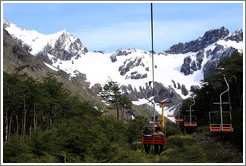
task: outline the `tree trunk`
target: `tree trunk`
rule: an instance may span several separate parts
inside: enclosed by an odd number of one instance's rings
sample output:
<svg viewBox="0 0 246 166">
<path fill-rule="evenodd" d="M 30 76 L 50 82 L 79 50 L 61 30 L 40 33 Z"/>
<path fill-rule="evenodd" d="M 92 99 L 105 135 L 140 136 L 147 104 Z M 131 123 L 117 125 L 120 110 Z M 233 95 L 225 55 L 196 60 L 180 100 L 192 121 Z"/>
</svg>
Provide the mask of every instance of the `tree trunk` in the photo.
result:
<svg viewBox="0 0 246 166">
<path fill-rule="evenodd" d="M 124 122 L 124 108 L 122 108 L 121 113 L 121 118 Z"/>
<path fill-rule="evenodd" d="M 19 126 L 18 115 L 16 115 L 16 132 L 18 136 L 19 134 Z"/>
<path fill-rule="evenodd" d="M 241 95 L 239 110 L 242 111 L 243 109 L 243 92 Z"/>
<path fill-rule="evenodd" d="M 29 130 L 29 134 L 31 137 L 32 132 L 32 128 L 30 124 Z"/>
<path fill-rule="evenodd" d="M 116 105 L 117 109 L 117 122 L 119 119 L 119 109 L 118 105 Z"/>
<path fill-rule="evenodd" d="M 5 122 L 5 139 L 4 139 L 7 143 L 8 141 L 8 113 L 6 109 Z"/>
<path fill-rule="evenodd" d="M 12 119 L 13 114 L 12 112 L 10 118 L 9 123 L 9 127 L 8 134 L 8 138 L 10 138 L 11 133 Z"/>
<path fill-rule="evenodd" d="M 25 137 L 26 133 L 26 116 L 27 112 L 26 107 L 25 94 L 24 96 L 23 102 L 24 106 L 24 111 L 23 124 L 23 139 Z"/>
<path fill-rule="evenodd" d="M 33 117 L 33 127 L 35 131 L 36 128 L 36 115 L 35 106 L 34 104 Z"/>
</svg>

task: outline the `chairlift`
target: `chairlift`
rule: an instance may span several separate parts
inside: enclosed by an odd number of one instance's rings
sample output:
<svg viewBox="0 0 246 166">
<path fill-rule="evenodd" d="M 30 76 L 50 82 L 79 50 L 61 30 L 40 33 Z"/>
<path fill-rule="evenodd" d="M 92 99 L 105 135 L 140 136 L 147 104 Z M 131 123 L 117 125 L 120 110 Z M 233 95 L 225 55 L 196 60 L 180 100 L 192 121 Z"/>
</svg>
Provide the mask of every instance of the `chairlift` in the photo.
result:
<svg viewBox="0 0 246 166">
<path fill-rule="evenodd" d="M 165 145 L 166 143 L 166 136 L 165 132 L 161 132 L 157 130 L 159 130 L 159 126 L 156 126 L 161 122 L 162 124 L 162 128 L 163 130 L 165 125 L 164 120 L 164 113 L 163 113 L 162 117 L 162 120 L 160 121 L 156 120 L 155 107 L 155 105 L 154 98 L 150 99 L 148 97 L 148 92 L 152 82 L 153 84 L 153 88 L 151 89 L 154 89 L 154 58 L 153 39 L 153 17 L 152 2 L 151 4 L 151 35 L 152 47 L 151 51 L 152 57 L 152 73 L 153 79 L 147 85 L 145 96 L 146 99 L 152 104 L 153 108 L 153 122 L 149 124 L 151 125 L 149 126 L 145 126 L 142 128 L 143 134 L 142 138 L 141 139 L 141 145 L 142 143 L 145 147 L 146 152 L 149 153 L 150 147 L 150 145 L 155 145 L 156 150 L 159 151 L 156 147 L 160 147 L 158 145 Z M 163 111 L 164 112 L 164 104 L 162 104 L 162 113 Z M 153 98 L 153 94 L 152 92 L 152 96 Z M 160 146 L 161 147 L 163 146 Z"/>
<path fill-rule="evenodd" d="M 212 117 L 214 114 L 215 118 L 217 114 L 217 118 L 220 114 L 220 112 L 218 111 L 211 111 L 210 113 L 209 111 L 210 127 L 210 132 L 213 133 L 229 133 L 233 132 L 233 129 L 231 123 L 232 119 L 231 112 L 229 111 L 223 111 L 222 114 L 225 115 L 224 113 L 228 113 L 229 117 L 228 123 L 226 125 L 224 122 L 221 126 L 221 124 L 214 124 L 212 121 Z M 225 117 L 222 119 L 225 120 Z"/>
<path fill-rule="evenodd" d="M 163 135 L 159 137 L 156 137 L 156 134 L 154 134 L 153 127 L 152 125 L 148 126 L 144 126 L 142 127 L 142 131 L 143 135 L 141 139 L 141 144 L 144 144 L 142 145 L 146 144 L 153 145 L 157 144 L 162 145 L 166 145 L 166 136 L 165 132 L 163 137 Z"/>
<path fill-rule="evenodd" d="M 179 119 L 175 119 L 175 122 L 179 122 L 177 123 L 182 122 L 183 122 L 183 119 L 181 118 Z"/>
<path fill-rule="evenodd" d="M 191 110 L 191 107 L 195 105 L 195 103 L 194 96 L 192 97 L 193 101 L 193 103 L 194 104 L 190 105 L 190 109 L 186 111 L 191 113 L 189 113 L 189 116 L 184 116 L 184 127 L 197 127 L 196 119 L 197 121 L 196 116 L 192 116 L 192 112 L 195 110 Z"/>
<path fill-rule="evenodd" d="M 184 116 L 184 126 L 187 127 L 197 127 L 197 126 L 196 119 L 197 121 L 196 116 L 190 116 L 192 117 L 188 116 Z"/>
<path fill-rule="evenodd" d="M 165 145 L 166 143 L 166 135 L 164 131 L 163 134 L 165 134 L 160 136 L 156 134 L 154 134 L 157 127 L 163 128 L 161 129 L 164 130 L 164 125 L 165 127 L 164 120 L 164 104 L 169 103 L 171 102 L 157 102 L 162 104 L 162 120 L 158 120 L 157 116 L 155 114 L 155 109 L 153 112 L 153 116 L 152 116 L 150 121 L 149 122 L 149 126 L 143 126 L 142 129 L 142 135 L 143 135 L 141 139 L 141 144 L 145 145 Z M 155 103 L 152 97 L 151 101 L 148 97 L 149 90 L 152 82 L 150 81 L 146 88 L 145 97 L 153 106 L 154 108 Z"/>
<path fill-rule="evenodd" d="M 180 123 L 184 121 L 182 115 L 181 116 L 179 111 L 178 114 L 175 118 L 175 122 L 178 123 Z"/>
<path fill-rule="evenodd" d="M 220 106 L 220 111 L 210 111 L 209 114 L 210 129 L 210 133 L 230 133 L 234 130 L 232 126 L 232 119 L 231 112 L 229 111 L 223 111 L 223 105 L 227 104 L 231 104 L 228 102 L 223 102 L 222 99 L 222 95 L 228 92 L 229 94 L 229 85 L 227 81 L 225 76 L 223 76 L 226 84 L 227 85 L 227 89 L 220 94 L 220 102 L 218 103 L 214 103 L 212 104 L 216 104 Z M 213 118 L 214 120 L 216 116 L 219 120 L 220 118 L 220 123 L 214 123 Z M 226 112 L 228 116 L 229 114 L 229 120 L 228 117 L 226 122 L 224 121 L 226 120 L 225 118 Z M 214 118 L 212 117 L 213 115 L 214 117 Z"/>
</svg>

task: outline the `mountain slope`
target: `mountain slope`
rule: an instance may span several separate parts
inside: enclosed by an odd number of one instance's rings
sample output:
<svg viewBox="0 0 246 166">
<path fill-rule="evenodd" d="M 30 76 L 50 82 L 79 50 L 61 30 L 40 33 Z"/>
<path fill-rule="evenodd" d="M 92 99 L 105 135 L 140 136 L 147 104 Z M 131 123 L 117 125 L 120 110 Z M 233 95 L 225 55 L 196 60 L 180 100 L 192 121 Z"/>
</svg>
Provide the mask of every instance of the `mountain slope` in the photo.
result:
<svg viewBox="0 0 246 166">
<path fill-rule="evenodd" d="M 53 71 L 42 62 L 42 60 L 41 60 L 36 57 L 35 57 L 28 52 L 21 46 L 14 41 L 6 30 L 4 30 L 3 33 L 3 50 L 4 54 L 3 59 L 3 70 L 9 73 L 11 73 L 15 71 L 15 68 L 22 66 L 26 66 L 28 67 L 22 70 L 27 73 L 31 76 L 35 78 L 40 78 L 40 77 L 45 75 L 45 73 Z"/>
<path fill-rule="evenodd" d="M 153 79 L 151 71 L 152 67 L 151 56 L 149 52 L 131 48 L 125 50 L 119 49 L 112 53 L 96 52 L 89 52 L 79 39 L 66 31 L 62 31 L 54 34 L 48 35 L 41 34 L 35 31 L 31 31 L 21 28 L 5 20 L 4 27 L 16 41 L 44 62 L 49 67 L 54 70 L 63 70 L 68 74 L 70 79 L 75 79 L 82 75 L 85 84 L 88 88 L 92 88 L 103 86 L 109 78 L 119 83 L 123 93 L 131 99 L 135 104 L 140 105 L 148 102 L 144 99 L 145 95 L 146 84 Z M 192 41 L 175 45 L 166 50 L 155 55 L 155 87 L 154 91 L 155 97 L 155 101 L 166 100 L 173 100 L 165 114 L 174 113 L 178 108 L 182 100 L 189 97 L 192 89 L 199 87 L 201 80 L 208 75 L 213 72 L 219 61 L 225 57 L 230 55 L 235 51 L 243 52 L 243 32 L 240 30 L 231 33 L 224 27 L 219 29 L 215 29 L 205 32 L 204 36 Z M 160 107 L 157 107 L 158 111 L 161 112 Z M 36 44 L 40 41 L 40 45 Z"/>
<path fill-rule="evenodd" d="M 69 92 L 80 97 L 82 99 L 88 101 L 92 104 L 100 108 L 104 107 L 105 106 L 101 101 L 90 89 L 86 88 L 88 83 L 86 81 L 85 82 L 86 78 L 83 74 L 78 75 L 76 78 L 69 79 L 69 75 L 63 71 L 59 70 L 60 71 L 55 71 L 46 66 L 38 57 L 34 56 L 27 51 L 19 44 L 14 40 L 12 38 L 6 30 L 4 30 L 3 33 L 3 71 L 8 72 L 6 73 L 11 73 L 15 72 L 16 68 L 25 68 L 20 72 L 24 72 L 33 77 L 37 79 L 41 80 L 42 77 L 46 75 L 47 71 L 55 74 L 58 80 L 65 84 L 64 85 L 64 86 L 67 90 Z M 83 88 L 80 87 L 85 87 Z"/>
</svg>

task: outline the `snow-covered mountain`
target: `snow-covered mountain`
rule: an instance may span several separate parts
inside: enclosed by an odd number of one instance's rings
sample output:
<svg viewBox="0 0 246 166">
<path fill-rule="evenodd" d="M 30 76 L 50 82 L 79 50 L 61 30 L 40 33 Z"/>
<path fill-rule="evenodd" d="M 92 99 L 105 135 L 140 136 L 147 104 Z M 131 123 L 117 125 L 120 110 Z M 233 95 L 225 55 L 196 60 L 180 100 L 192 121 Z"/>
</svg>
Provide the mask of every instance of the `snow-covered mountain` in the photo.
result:
<svg viewBox="0 0 246 166">
<path fill-rule="evenodd" d="M 44 62 L 51 64 L 51 59 L 46 55 L 50 54 L 52 55 L 57 59 L 66 60 L 70 60 L 71 58 L 72 57 L 77 56 L 77 57 L 88 52 L 87 48 L 83 45 L 79 39 L 71 34 L 65 30 L 52 34 L 48 35 L 41 34 L 34 30 L 27 30 L 23 28 L 18 27 L 17 25 L 13 24 L 6 20 L 4 20 L 4 22 L 3 26 L 14 39 L 25 48 L 27 49 L 27 51 L 34 55 L 38 56 L 44 60 Z"/>
<path fill-rule="evenodd" d="M 12 37 L 32 54 L 43 60 L 47 66 L 54 70 L 62 70 L 70 74 L 70 77 L 76 77 L 81 73 L 85 74 L 90 88 L 96 92 L 95 87 L 102 86 L 110 79 L 117 82 L 121 85 L 122 91 L 125 95 L 132 99 L 134 104 L 141 104 L 146 103 L 144 91 L 148 82 L 152 80 L 152 66 L 151 53 L 134 48 L 130 48 L 125 50 L 119 49 L 112 53 L 106 53 L 101 51 L 89 52 L 79 39 L 71 34 L 64 30 L 54 34 L 46 35 L 33 31 L 28 30 L 21 28 L 16 25 L 4 20 L 4 27 Z M 193 41 L 177 44 L 162 52 L 155 54 L 155 87 L 154 92 L 156 96 L 155 101 L 168 99 L 173 101 L 169 108 L 170 113 L 166 111 L 165 115 L 172 114 L 175 109 L 179 106 L 182 100 L 190 96 L 190 90 L 195 88 L 200 85 L 200 81 L 209 74 L 213 72 L 220 59 L 226 56 L 230 56 L 235 51 L 243 52 L 243 34 L 242 30 L 231 33 L 224 27 L 218 29 L 214 29 L 206 32 L 203 37 L 200 37 Z"/>
</svg>

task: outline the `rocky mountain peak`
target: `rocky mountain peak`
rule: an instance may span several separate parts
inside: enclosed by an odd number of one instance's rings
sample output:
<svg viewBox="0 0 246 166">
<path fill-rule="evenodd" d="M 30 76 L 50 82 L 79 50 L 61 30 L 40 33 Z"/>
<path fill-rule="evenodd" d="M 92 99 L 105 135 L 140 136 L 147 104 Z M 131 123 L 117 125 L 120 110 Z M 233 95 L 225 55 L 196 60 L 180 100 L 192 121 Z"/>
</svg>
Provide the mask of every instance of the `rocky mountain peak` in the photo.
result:
<svg viewBox="0 0 246 166">
<path fill-rule="evenodd" d="M 196 52 L 207 47 L 209 45 L 216 42 L 217 41 L 224 38 L 229 35 L 229 30 L 224 27 L 222 27 L 218 29 L 213 29 L 206 32 L 205 33 L 203 36 L 204 37 L 200 37 L 195 40 L 189 42 L 183 43 L 179 43 L 170 47 L 168 50 L 164 51 L 164 52 L 172 54 L 176 54 L 192 52 Z"/>
<path fill-rule="evenodd" d="M 47 35 L 39 33 L 35 31 L 28 30 L 21 28 L 7 20 L 4 20 L 4 29 L 8 31 L 8 32 L 12 37 L 12 38 L 29 52 L 34 55 L 39 57 L 42 60 L 47 63 L 51 65 L 53 62 L 53 60 L 61 59 L 62 60 L 70 60 L 73 56 L 79 57 L 79 56 L 88 52 L 87 48 L 81 43 L 80 39 L 74 36 L 65 30 L 52 34 Z M 51 59 L 49 55 L 48 57 L 49 54 L 54 57 Z"/>
<path fill-rule="evenodd" d="M 87 48 L 83 45 L 79 38 L 76 37 L 71 34 L 65 30 L 59 32 L 60 34 L 53 45 L 49 43 L 43 48 L 43 50 L 38 53 L 39 58 L 44 59 L 42 60 L 49 64 L 52 64 L 52 61 L 48 58 L 48 54 L 52 55 L 56 58 L 53 58 L 53 60 L 58 60 L 56 59 L 65 60 L 71 60 L 72 57 L 76 57 L 77 58 L 82 54 L 84 54 L 88 52 Z"/>
<path fill-rule="evenodd" d="M 229 35 L 229 30 L 227 29 L 223 26 L 224 27 L 222 27 L 219 29 L 214 29 L 207 31 L 204 35 L 201 40 L 205 43 L 209 43 L 210 44 L 215 42 L 219 40 L 219 39 L 223 39 L 224 38 L 228 35 Z"/>
<path fill-rule="evenodd" d="M 224 40 L 227 41 L 229 40 L 239 42 L 243 41 L 243 33 L 242 29 L 238 30 L 237 30 L 226 37 Z"/>
</svg>

